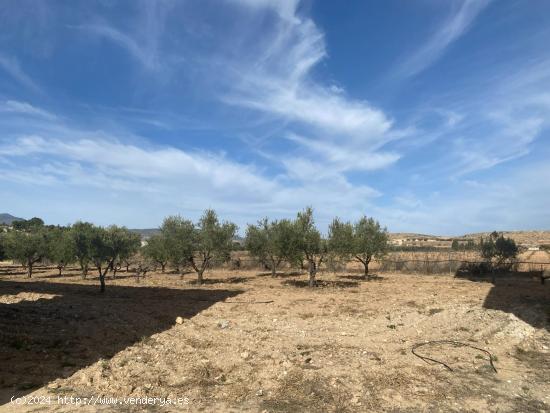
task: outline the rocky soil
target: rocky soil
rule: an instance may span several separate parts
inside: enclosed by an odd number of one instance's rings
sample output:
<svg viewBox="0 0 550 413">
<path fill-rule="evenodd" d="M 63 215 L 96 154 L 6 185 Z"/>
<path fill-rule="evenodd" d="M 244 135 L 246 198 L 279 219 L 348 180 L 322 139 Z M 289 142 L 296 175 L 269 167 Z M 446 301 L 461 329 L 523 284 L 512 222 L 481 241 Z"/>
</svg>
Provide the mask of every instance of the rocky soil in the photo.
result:
<svg viewBox="0 0 550 413">
<path fill-rule="evenodd" d="M 550 286 L 528 278 L 502 278 L 494 285 L 485 281 L 459 279 L 448 276 L 381 274 L 371 281 L 363 281 L 355 274 L 321 274 L 319 287 L 312 290 L 304 287 L 306 275 L 281 273 L 276 278 L 253 271 L 214 271 L 208 274 L 208 283 L 200 288 L 193 283 L 193 275 L 153 274 L 137 283 L 131 275 L 123 273 L 115 280 L 108 280 L 107 293 L 100 297 L 96 279 L 82 280 L 74 271 L 62 278 L 46 270 L 30 281 L 18 275 L 4 276 L 0 282 L 0 380 L 1 411 L 72 411 L 82 407 L 71 405 L 10 405 L 10 395 L 91 396 L 186 397 L 185 406 L 85 406 L 87 411 L 181 411 L 326 412 L 379 411 L 402 412 L 550 412 Z M 445 363 L 448 367 L 418 358 L 410 351 L 417 343 L 442 340 L 465 343 L 489 352 L 450 343 L 433 343 L 416 349 L 419 354 Z"/>
</svg>

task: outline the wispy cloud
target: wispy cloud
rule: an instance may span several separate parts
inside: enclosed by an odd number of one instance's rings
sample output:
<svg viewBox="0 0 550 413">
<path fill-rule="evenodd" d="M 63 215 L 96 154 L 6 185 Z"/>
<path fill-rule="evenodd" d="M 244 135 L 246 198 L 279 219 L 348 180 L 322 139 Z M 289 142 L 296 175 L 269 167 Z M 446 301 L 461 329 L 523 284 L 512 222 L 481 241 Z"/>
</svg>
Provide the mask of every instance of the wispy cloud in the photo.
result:
<svg viewBox="0 0 550 413">
<path fill-rule="evenodd" d="M 333 171 L 340 172 L 345 172 L 351 170 L 374 170 L 381 169 L 393 164 L 400 158 L 399 154 L 392 152 L 369 150 L 365 148 L 357 148 L 357 151 L 351 151 L 351 146 L 340 145 L 333 143 L 310 139 L 293 134 L 288 136 L 288 138 L 306 148 L 318 157 L 317 158 L 321 157 L 325 158 Z M 326 169 L 326 162 L 320 167 Z"/>
<path fill-rule="evenodd" d="M 460 235 L 471 232 L 498 230 L 549 230 L 550 210 L 547 206 L 550 189 L 550 165 L 546 162 L 535 162 L 520 169 L 516 169 L 505 175 L 481 182 L 459 181 L 450 184 L 440 192 L 425 195 L 420 201 L 406 194 L 397 198 L 395 203 L 386 207 L 375 206 L 372 211 L 391 228 L 406 228 L 414 232 L 424 232 L 451 235 Z"/>
<path fill-rule="evenodd" d="M 156 2 L 148 1 L 143 2 L 135 2 L 134 4 L 137 8 L 137 12 L 135 28 L 123 30 L 116 27 L 103 20 L 99 22 L 83 24 L 69 27 L 83 31 L 93 36 L 97 36 L 113 43 L 124 49 L 134 58 L 139 61 L 144 68 L 150 71 L 163 71 L 168 63 L 168 59 L 166 55 L 162 55 L 160 47 L 165 29 L 165 21 L 167 14 L 173 6 L 173 2 L 169 1 L 160 1 Z"/>
<path fill-rule="evenodd" d="M 28 103 L 11 100 L 8 100 L 4 102 L 0 102 L 0 112 L 4 112 L 39 117 L 49 120 L 54 120 L 58 117 L 52 113 L 42 109 L 34 106 Z"/>
<path fill-rule="evenodd" d="M 300 20 L 296 15 L 296 10 L 301 0 L 229 0 L 229 1 L 242 4 L 243 5 L 253 9 L 262 9 L 266 8 L 274 10 L 280 17 L 286 20 L 297 22 Z"/>
<path fill-rule="evenodd" d="M 157 51 L 153 48 L 148 48 L 138 42 L 128 35 L 110 26 L 103 24 L 95 24 L 93 25 L 89 24 L 85 25 L 74 26 L 74 28 L 85 31 L 91 34 L 99 36 L 109 40 L 123 48 L 135 58 L 141 62 L 147 69 L 154 70 L 159 68 L 160 63 Z"/>
<path fill-rule="evenodd" d="M 41 92 L 41 89 L 38 85 L 21 67 L 18 60 L 16 58 L 0 54 L 0 67 L 14 79 L 22 85 L 35 92 Z"/>
<path fill-rule="evenodd" d="M 477 171 L 491 168 L 503 163 L 528 155 L 537 139 L 550 128 L 550 102 L 548 98 L 550 91 L 550 57 L 543 57 L 535 61 L 529 61 L 522 65 L 516 65 L 513 74 L 506 66 L 501 68 L 496 83 L 474 92 L 460 93 L 454 96 L 454 104 L 459 105 L 461 113 L 461 121 L 454 126 L 447 128 L 447 136 L 453 137 L 451 150 L 446 157 L 448 165 L 454 165 L 455 169 L 451 176 L 460 176 Z M 449 162 L 449 156 L 455 157 Z"/>
<path fill-rule="evenodd" d="M 393 229 L 457 233 L 456 228 L 484 229 L 547 220 L 548 167 L 530 163 L 541 158 L 542 138 L 550 127 L 550 68 L 547 52 L 534 46 L 524 53 L 514 41 L 497 40 L 501 28 L 516 24 L 514 17 L 487 22 L 491 37 L 475 45 L 476 60 L 457 59 L 457 78 L 418 82 L 411 79 L 433 65 L 473 27 L 490 0 L 451 0 L 440 7 L 450 7 L 449 14 L 397 69 L 400 73 L 369 96 L 370 84 L 344 68 L 346 62 L 325 65 L 330 56 L 351 59 L 383 70 L 384 57 L 402 53 L 401 45 L 386 43 L 380 56 L 374 38 L 369 40 L 369 55 L 354 54 L 354 42 L 331 34 L 332 24 L 323 29 L 309 13 L 309 3 L 298 0 L 206 0 L 198 2 L 149 1 L 133 2 L 122 15 L 112 2 L 65 8 L 48 6 L 47 22 L 40 31 L 26 30 L 37 24 L 26 15 L 0 33 L 1 50 L 15 57 L 0 54 L 0 74 L 17 87 L 17 95 L 3 90 L 0 99 L 0 197 L 12 211 L 38 209 L 28 215 L 43 215 L 49 222 L 66 223 L 78 218 L 135 225 L 157 225 L 166 214 L 181 213 L 190 217 L 211 206 L 243 225 L 262 216 L 291 216 L 306 204 L 316 207 L 321 228 L 335 215 L 353 218 L 364 213 L 375 216 Z M 39 79 L 50 94 L 41 100 L 28 93 L 40 87 L 23 69 L 26 61 L 40 60 L 44 67 Z M 525 43 L 545 38 L 536 28 Z M 30 207 L 28 192 L 45 202 Z M 19 51 L 18 44 L 39 44 Z M 501 52 L 490 53 L 497 42 Z M 71 62 L 77 54 L 84 62 Z M 65 83 L 63 70 L 71 71 Z M 396 14 L 396 19 L 415 18 Z M 35 51 L 47 46 L 49 53 Z M 459 53 L 472 53 L 461 46 Z M 40 47 L 42 36 L 49 40 Z"/>
<path fill-rule="evenodd" d="M 426 43 L 401 62 L 395 73 L 398 77 L 409 77 L 414 76 L 426 69 L 437 61 L 445 52 L 448 47 L 466 33 L 478 15 L 487 7 L 491 0 L 459 0 L 459 5 L 454 11 L 439 27 L 427 41 Z M 456 1 L 450 4 L 457 4 Z"/>
<path fill-rule="evenodd" d="M 318 82 L 311 75 L 312 71 L 327 55 L 323 34 L 311 19 L 297 15 L 298 2 L 284 2 L 284 13 L 275 7 L 276 2 L 266 1 L 260 3 L 240 0 L 239 5 L 257 11 L 263 7 L 269 10 L 275 10 L 280 19 L 263 34 L 260 42 L 261 48 L 251 53 L 245 53 L 248 57 L 243 61 L 229 61 L 226 66 L 232 68 L 229 92 L 222 97 L 223 102 L 261 112 L 273 118 L 288 122 L 289 133 L 285 136 L 300 147 L 303 159 L 300 163 L 305 166 L 310 158 L 321 162 L 325 170 L 329 169 L 334 173 L 343 173 L 349 170 L 372 170 L 385 167 L 399 160 L 399 154 L 380 151 L 389 142 L 401 136 L 393 128 L 393 121 L 381 110 L 364 101 L 355 100 L 348 97 L 343 88 Z"/>
<path fill-rule="evenodd" d="M 299 209 L 308 204 L 325 205 L 320 217 L 321 223 L 327 223 L 331 216 L 339 211 L 347 211 L 351 214 L 379 195 L 377 191 L 365 185 L 353 185 L 338 175 L 329 176 L 323 181 L 302 181 L 293 176 L 271 177 L 265 175 L 253 165 L 244 164 L 233 161 L 220 154 L 202 151 L 186 151 L 172 147 L 165 147 L 143 142 L 139 144 L 124 143 L 106 133 L 58 127 L 55 132 L 57 138 L 35 134 L 0 140 L 0 181 L 36 187 L 42 186 L 75 191 L 83 191 L 90 200 L 103 194 L 116 193 L 123 194 L 124 202 L 130 209 L 138 197 L 144 212 L 150 209 L 151 204 L 161 202 L 168 209 L 194 215 L 206 207 L 214 206 L 222 212 L 236 214 L 236 220 L 242 227 L 248 222 L 253 222 L 260 216 L 277 212 L 290 217 Z M 247 212 L 243 212 L 242 204 L 247 204 Z M 153 198 L 142 199 L 146 195 Z"/>
</svg>

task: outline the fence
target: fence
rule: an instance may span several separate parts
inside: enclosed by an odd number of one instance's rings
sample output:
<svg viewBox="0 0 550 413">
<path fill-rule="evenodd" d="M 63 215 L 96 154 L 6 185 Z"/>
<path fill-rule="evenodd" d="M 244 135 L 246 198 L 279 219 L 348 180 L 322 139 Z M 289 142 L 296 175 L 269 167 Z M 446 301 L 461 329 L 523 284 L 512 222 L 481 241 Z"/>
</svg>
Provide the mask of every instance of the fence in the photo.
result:
<svg viewBox="0 0 550 413">
<path fill-rule="evenodd" d="M 489 265 L 487 261 L 468 259 L 464 257 L 460 258 L 438 259 L 425 258 L 421 259 L 393 259 L 389 257 L 378 260 L 373 260 L 369 266 L 369 270 L 381 272 L 396 272 L 426 274 L 444 274 L 473 273 L 474 275 L 484 273 L 492 274 L 494 268 Z M 319 271 L 340 272 L 358 272 L 363 271 L 362 265 L 356 261 L 344 262 L 329 257 L 325 261 Z M 522 261 L 515 261 L 509 265 L 508 270 L 513 272 L 540 273 L 550 269 L 550 262 Z M 224 264 L 224 268 L 235 269 L 263 269 L 268 270 L 269 268 L 265 266 L 258 260 L 249 256 L 238 256 L 232 258 L 230 262 Z M 288 269 L 292 267 L 286 263 L 282 263 L 281 269 Z M 307 269 L 307 263 L 303 262 L 302 269 Z"/>
<path fill-rule="evenodd" d="M 480 273 L 485 272 L 491 273 L 494 269 L 487 261 L 475 261 L 454 259 L 446 260 L 381 260 L 374 263 L 373 269 L 382 272 L 407 272 L 429 274 L 440 274 L 447 273 L 456 274 L 460 272 Z M 532 273 L 543 272 L 550 269 L 550 262 L 514 261 L 507 266 L 508 270 L 514 272 L 521 272 Z"/>
<path fill-rule="evenodd" d="M 421 259 L 392 259 L 391 256 L 380 260 L 373 260 L 369 266 L 370 272 L 389 272 L 423 274 L 440 274 L 484 276 L 494 276 L 495 270 L 485 261 L 460 258 L 442 259 L 432 259 L 428 257 Z M 546 279 L 550 279 L 550 262 L 522 261 L 515 261 L 507 268 L 508 272 L 540 277 L 542 283 Z M 257 259 L 248 255 L 233 256 L 227 263 L 219 263 L 214 267 L 232 270 L 264 270 L 268 272 L 269 268 Z M 356 261 L 342 262 L 329 257 L 319 269 L 320 272 L 362 273 L 364 270 L 362 265 Z M 22 268 L 18 265 L 3 265 L 0 269 L 0 275 L 20 272 Z M 55 269 L 56 267 L 44 263 L 36 266 L 36 272 Z M 286 271 L 296 267 L 284 262 L 279 266 L 279 271 Z M 301 270 L 307 270 L 307 263 L 303 262 Z"/>
</svg>

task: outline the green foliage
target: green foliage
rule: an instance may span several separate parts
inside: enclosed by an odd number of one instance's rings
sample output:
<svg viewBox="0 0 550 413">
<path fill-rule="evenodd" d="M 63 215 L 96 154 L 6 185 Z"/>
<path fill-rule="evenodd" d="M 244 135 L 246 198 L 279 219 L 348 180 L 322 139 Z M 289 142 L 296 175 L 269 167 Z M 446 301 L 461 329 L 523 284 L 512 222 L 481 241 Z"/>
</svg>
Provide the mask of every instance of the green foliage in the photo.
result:
<svg viewBox="0 0 550 413">
<path fill-rule="evenodd" d="M 88 266 L 92 258 L 91 255 L 92 242 L 96 229 L 96 228 L 92 223 L 78 221 L 70 227 L 69 236 L 71 238 L 74 250 L 75 257 L 81 268 L 83 278 L 87 276 Z"/>
<path fill-rule="evenodd" d="M 254 256 L 271 269 L 272 275 L 276 275 L 276 270 L 283 260 L 293 263 L 296 262 L 300 254 L 297 248 L 296 235 L 295 229 L 292 222 L 289 220 L 271 221 L 270 223 L 266 217 L 255 225 L 249 225 L 246 232 L 245 243 L 246 249 Z"/>
<path fill-rule="evenodd" d="M 328 252 L 328 245 L 327 240 L 323 239 L 318 229 L 316 228 L 313 216 L 313 210 L 310 206 L 303 211 L 298 213 L 296 219 L 293 224 L 296 238 L 296 248 L 307 261 L 309 268 L 309 286 L 315 286 L 315 278 L 318 268 L 326 257 Z"/>
<path fill-rule="evenodd" d="M 354 252 L 357 258 L 370 261 L 373 257 L 380 257 L 386 254 L 388 250 L 389 235 L 386 228 L 382 228 L 378 222 L 372 218 L 362 217 L 354 226 L 353 232 L 354 236 Z"/>
<path fill-rule="evenodd" d="M 28 220 L 14 221 L 12 224 L 12 226 L 15 230 L 20 231 L 36 231 L 40 229 L 44 226 L 44 221 L 38 217 L 34 217 Z"/>
<path fill-rule="evenodd" d="M 70 234 L 69 229 L 61 227 L 55 227 L 47 231 L 47 241 L 48 247 L 46 256 L 48 260 L 56 265 L 59 271 L 60 276 L 65 266 L 75 261 L 76 255 L 76 251 L 74 241 Z"/>
<path fill-rule="evenodd" d="M 92 263 L 95 265 L 99 272 L 100 277 L 105 275 L 109 268 L 110 262 L 116 258 L 116 254 L 113 248 L 111 247 L 109 238 L 106 230 L 102 227 L 92 226 L 91 231 L 87 234 L 89 237 L 89 257 Z"/>
<path fill-rule="evenodd" d="M 227 222 L 220 222 L 214 210 L 206 210 L 196 225 L 178 216 L 170 216 L 165 219 L 161 228 L 161 235 L 164 239 L 164 244 L 162 248 L 166 250 L 170 262 L 178 268 L 189 265 L 197 272 L 199 284 L 203 282 L 203 272 L 215 262 L 223 262 L 229 259 L 233 246 L 233 241 L 237 228 L 235 224 Z"/>
<path fill-rule="evenodd" d="M 135 253 L 139 247 L 140 240 L 138 236 L 124 227 L 120 227 L 113 225 L 106 228 L 92 226 L 88 233 L 90 242 L 89 257 L 98 270 L 102 293 L 105 289 L 105 276 L 110 269 L 114 269 L 115 260 L 119 259 L 122 256 L 128 256 Z"/>
<path fill-rule="evenodd" d="M 0 261 L 2 261 L 6 259 L 7 258 L 6 243 L 6 235 L 0 233 Z"/>
<path fill-rule="evenodd" d="M 354 252 L 354 238 L 353 225 L 349 222 L 342 222 L 339 218 L 335 218 L 329 226 L 329 232 L 328 241 L 329 251 L 333 254 L 340 257 L 344 260 L 349 260 Z"/>
<path fill-rule="evenodd" d="M 235 224 L 228 222 L 220 222 L 214 210 L 208 209 L 202 215 L 194 231 L 195 235 L 192 239 L 192 244 L 193 254 L 191 258 L 191 265 L 197 273 L 199 283 L 203 283 L 203 274 L 206 269 L 210 267 L 213 262 L 224 262 L 229 260 L 233 242 L 237 229 Z"/>
<path fill-rule="evenodd" d="M 7 234 L 6 240 L 7 254 L 9 258 L 26 266 L 28 277 L 32 277 L 33 265 L 43 259 L 46 255 L 48 251 L 48 245 L 47 234 L 45 230 L 41 229 L 30 232 L 14 231 Z"/>
<path fill-rule="evenodd" d="M 107 229 L 112 247 L 116 253 L 115 259 L 119 262 L 123 262 L 128 260 L 137 253 L 141 245 L 141 237 L 139 234 L 129 231 L 126 227 L 109 226 Z"/>
<path fill-rule="evenodd" d="M 496 268 L 503 269 L 509 269 L 515 260 L 519 250 L 514 240 L 510 238 L 506 238 L 501 234 L 495 231 L 496 232 L 491 233 L 487 240 L 482 240 L 481 247 L 481 254 L 484 259 L 495 266 Z"/>
<path fill-rule="evenodd" d="M 451 249 L 454 251 L 458 251 L 460 246 L 458 241 L 457 239 L 453 239 L 451 246 Z"/>
<path fill-rule="evenodd" d="M 147 244 L 143 247 L 142 252 L 143 256 L 147 258 L 160 266 L 163 273 L 167 264 L 170 259 L 169 248 L 169 243 L 167 238 L 162 234 L 161 234 L 151 236 L 147 241 Z"/>
<path fill-rule="evenodd" d="M 354 224 L 347 222 L 342 222 L 337 218 L 334 219 L 329 228 L 329 250 L 334 254 L 341 257 L 343 260 L 354 259 L 362 263 L 365 271 L 365 277 L 368 277 L 368 266 L 372 259 L 384 256 L 389 251 L 389 237 L 386 228 L 382 228 L 376 220 L 364 216 Z"/>
<path fill-rule="evenodd" d="M 307 207 L 304 211 L 298 213 L 294 223 L 297 239 L 297 245 L 300 250 L 308 260 L 316 255 L 324 252 L 325 248 L 323 240 L 319 231 L 316 227 L 313 216 L 313 210 L 311 207 Z"/>
<path fill-rule="evenodd" d="M 147 253 L 153 253 L 157 247 L 161 252 L 161 255 L 165 255 L 170 263 L 175 267 L 179 269 L 190 264 L 191 259 L 193 255 L 193 246 L 195 235 L 195 229 L 193 223 L 178 216 L 170 216 L 165 218 L 161 227 L 159 238 L 152 237 L 153 245 Z"/>
</svg>

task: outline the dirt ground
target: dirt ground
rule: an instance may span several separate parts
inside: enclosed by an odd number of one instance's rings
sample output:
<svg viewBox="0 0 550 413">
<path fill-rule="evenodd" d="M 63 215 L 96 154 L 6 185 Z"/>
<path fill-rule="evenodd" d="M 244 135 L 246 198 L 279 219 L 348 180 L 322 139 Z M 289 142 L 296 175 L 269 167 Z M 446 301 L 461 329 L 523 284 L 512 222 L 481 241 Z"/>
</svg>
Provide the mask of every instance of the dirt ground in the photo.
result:
<svg viewBox="0 0 550 413">
<path fill-rule="evenodd" d="M 131 273 L 121 272 L 116 280 L 107 279 L 107 292 L 100 296 L 97 278 L 83 281 L 74 269 L 60 278 L 54 270 L 38 270 L 31 281 L 12 267 L 0 267 L 0 411 L 120 411 L 345 412 L 361 411 L 414 412 L 550 412 L 550 281 L 543 287 L 536 278 L 500 278 L 495 286 L 486 281 L 461 279 L 446 275 L 435 276 L 382 273 L 370 281 L 363 281 L 355 274 L 320 274 L 320 287 L 307 289 L 305 273 L 280 273 L 276 278 L 251 270 L 211 271 L 204 286 L 194 285 L 194 275 L 152 274 L 138 283 Z M 128 397 L 181 398 L 179 406 L 131 405 L 119 400 Z M 446 363 L 450 368 L 417 358 L 411 350 L 416 343 L 447 340 L 469 344 L 491 353 L 496 372 L 492 369 L 488 353 L 450 343 L 429 344 L 415 349 L 418 354 Z M 58 401 L 64 397 L 118 397 L 116 404 L 81 406 Z M 9 401 L 14 394 L 36 404 L 14 404 Z"/>
</svg>

